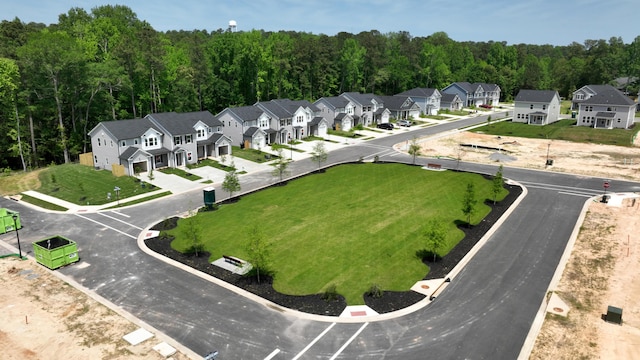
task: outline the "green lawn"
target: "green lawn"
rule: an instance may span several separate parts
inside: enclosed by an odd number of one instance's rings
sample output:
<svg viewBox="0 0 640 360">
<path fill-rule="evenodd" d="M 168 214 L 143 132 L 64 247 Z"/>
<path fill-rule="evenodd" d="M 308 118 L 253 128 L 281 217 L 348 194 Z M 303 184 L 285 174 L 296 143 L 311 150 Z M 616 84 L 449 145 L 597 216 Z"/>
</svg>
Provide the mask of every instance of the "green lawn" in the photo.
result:
<svg viewBox="0 0 640 360">
<path fill-rule="evenodd" d="M 40 172 L 39 177 L 41 185 L 36 191 L 64 200 L 80 205 L 99 205 L 114 201 L 116 201 L 116 194 L 114 190 L 116 186 L 120 188 L 119 197 L 121 199 L 156 190 L 158 188 L 142 187 L 138 179 L 130 176 L 114 177 L 110 171 L 102 170 L 96 170 L 92 167 L 76 164 L 68 164 L 62 165 L 52 166 Z M 111 193 L 111 199 L 106 198 L 108 193 Z"/>
<path fill-rule="evenodd" d="M 243 149 L 239 147 L 233 146 L 232 149 L 232 156 L 259 163 L 267 161 L 271 161 L 272 159 L 277 158 L 277 156 L 266 153 L 256 149 Z"/>
<path fill-rule="evenodd" d="M 429 271 L 415 254 L 426 247 L 423 235 L 425 220 L 436 217 L 443 220 L 448 226 L 448 246 L 440 253 L 445 254 L 462 239 L 463 233 L 456 227 L 455 222 L 465 222 L 465 217 L 461 210 L 464 190 L 469 182 L 474 182 L 479 201 L 477 214 L 471 219 L 473 223 L 479 222 L 490 210 L 481 200 L 490 198 L 491 182 L 476 174 L 425 171 L 419 167 L 400 164 L 366 164 L 345 165 L 330 168 L 324 173 L 307 176 L 290 182 L 285 186 L 271 188 L 245 196 L 236 204 L 222 205 L 218 211 L 197 214 L 206 249 L 212 253 L 211 261 L 225 254 L 247 259 L 248 233 L 253 225 L 258 225 L 271 244 L 272 268 L 275 272 L 274 287 L 280 292 L 299 295 L 321 293 L 331 284 L 336 285 L 338 293 L 344 295 L 350 305 L 363 304 L 363 294 L 373 284 L 378 284 L 382 289 L 406 291 Z M 184 239 L 180 226 L 170 232 L 177 237 L 171 245 L 182 252 L 193 244 Z M 505 189 L 499 198 L 506 196 Z"/>
<path fill-rule="evenodd" d="M 201 180 L 202 178 L 201 177 L 191 173 L 189 173 L 181 169 L 175 168 L 166 168 L 159 170 L 159 171 L 165 174 L 171 174 L 193 181 Z"/>
<path fill-rule="evenodd" d="M 224 165 L 217 161 L 210 159 L 202 159 L 204 160 L 200 160 L 195 164 L 191 164 L 187 165 L 187 168 L 191 169 L 196 168 L 207 166 L 215 168 L 229 172 L 230 171 L 237 170 L 233 167 Z"/>
<path fill-rule="evenodd" d="M 566 119 L 548 125 L 542 126 L 531 125 L 509 121 L 498 122 L 471 130 L 474 132 L 495 135 L 523 137 L 526 138 L 535 138 L 572 141 L 574 142 L 593 143 L 622 146 L 631 146 L 633 137 L 635 136 L 639 129 L 628 130 L 622 129 L 597 129 L 581 126 L 574 126 L 576 120 L 570 119 Z"/>
</svg>

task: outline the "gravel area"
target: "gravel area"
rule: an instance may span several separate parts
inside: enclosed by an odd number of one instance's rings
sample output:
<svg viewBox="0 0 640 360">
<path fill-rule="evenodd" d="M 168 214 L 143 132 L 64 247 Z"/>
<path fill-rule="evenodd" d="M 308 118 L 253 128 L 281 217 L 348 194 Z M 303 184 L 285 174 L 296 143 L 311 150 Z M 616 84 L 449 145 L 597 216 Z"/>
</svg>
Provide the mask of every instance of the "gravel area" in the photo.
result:
<svg viewBox="0 0 640 360">
<path fill-rule="evenodd" d="M 201 252 L 198 256 L 179 253 L 170 246 L 172 239 L 163 236 L 145 240 L 146 244 L 151 250 L 248 291 L 281 306 L 312 314 L 335 316 L 340 315 L 347 304 L 342 296 L 329 300 L 324 300 L 322 294 L 315 294 L 303 296 L 295 296 L 282 294 L 274 290 L 272 286 L 272 279 L 262 276 L 259 284 L 255 277 L 237 275 L 209 263 L 210 252 Z M 509 192 L 506 198 L 494 205 L 492 201 L 485 201 L 493 210 L 477 225 L 468 228 L 465 223 L 459 227 L 465 234 L 464 238 L 449 254 L 433 263 L 430 258 L 422 261 L 431 268 L 423 280 L 442 278 L 446 276 L 495 223 L 517 198 L 523 190 L 519 186 L 505 185 Z M 424 295 L 411 291 L 384 291 L 381 297 L 364 296 L 365 304 L 378 313 L 387 313 L 408 307 L 423 299 Z M 168 230 L 176 226 L 177 218 L 171 218 L 155 225 L 152 230 Z"/>
</svg>

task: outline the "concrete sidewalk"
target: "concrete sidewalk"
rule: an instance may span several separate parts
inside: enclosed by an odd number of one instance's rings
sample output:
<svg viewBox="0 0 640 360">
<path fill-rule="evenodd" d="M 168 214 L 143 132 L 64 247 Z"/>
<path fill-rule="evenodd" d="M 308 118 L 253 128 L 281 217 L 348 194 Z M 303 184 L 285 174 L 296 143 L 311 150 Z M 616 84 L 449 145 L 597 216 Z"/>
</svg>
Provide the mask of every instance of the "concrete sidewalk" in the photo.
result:
<svg viewBox="0 0 640 360">
<path fill-rule="evenodd" d="M 155 195 L 167 191 L 177 194 L 222 183 L 227 173 L 226 171 L 208 166 L 198 167 L 187 171 L 200 177 L 200 180 L 189 180 L 176 175 L 163 173 L 159 171 L 153 171 L 153 180 L 148 179 L 148 173 L 140 173 L 138 178 L 159 188 L 159 190 L 138 195 L 99 205 L 80 205 L 72 203 L 44 194 L 34 191 L 25 191 L 23 194 L 66 208 L 65 212 L 72 213 L 93 212 L 112 207 Z M 445 122 L 449 122 L 476 116 L 478 114 L 471 114 L 467 116 L 460 116 L 448 115 L 450 119 L 443 120 L 423 119 L 427 124 L 408 127 L 396 127 L 392 130 L 366 128 L 354 131 L 361 136 L 354 138 L 350 138 L 334 135 L 327 135 L 324 140 L 300 141 L 293 145 L 293 149 L 289 148 L 283 148 L 282 155 L 287 159 L 297 161 L 309 158 L 313 155 L 314 147 L 318 142 L 322 142 L 327 153 L 349 146 L 364 143 L 372 139 L 393 135 Z M 221 164 L 229 166 L 234 165 L 238 172 L 249 174 L 272 169 L 273 160 L 260 163 L 254 162 L 230 155 L 225 157 Z M 274 151 L 270 146 L 261 150 L 276 156 L 278 151 Z M 395 147 L 400 151 L 408 146 L 408 141 L 405 146 Z M 493 112 L 482 112 L 482 114 L 489 114 Z"/>
</svg>

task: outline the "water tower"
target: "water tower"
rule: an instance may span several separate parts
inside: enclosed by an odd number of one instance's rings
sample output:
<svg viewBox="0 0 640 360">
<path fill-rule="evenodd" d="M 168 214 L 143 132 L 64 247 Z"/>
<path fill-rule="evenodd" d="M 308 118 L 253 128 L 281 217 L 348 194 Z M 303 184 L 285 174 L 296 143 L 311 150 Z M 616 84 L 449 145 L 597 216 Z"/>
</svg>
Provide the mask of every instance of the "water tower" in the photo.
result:
<svg viewBox="0 0 640 360">
<path fill-rule="evenodd" d="M 237 22 L 234 20 L 230 20 L 228 26 L 228 31 L 231 32 L 236 32 L 237 26 Z"/>
</svg>

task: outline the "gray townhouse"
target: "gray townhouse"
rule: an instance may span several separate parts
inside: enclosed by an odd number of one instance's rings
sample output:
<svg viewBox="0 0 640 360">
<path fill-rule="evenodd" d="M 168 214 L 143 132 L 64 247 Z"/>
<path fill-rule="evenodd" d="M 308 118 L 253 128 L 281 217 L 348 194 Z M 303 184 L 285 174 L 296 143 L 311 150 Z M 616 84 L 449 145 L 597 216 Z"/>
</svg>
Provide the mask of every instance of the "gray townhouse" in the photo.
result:
<svg viewBox="0 0 640 360">
<path fill-rule="evenodd" d="M 441 93 L 457 94 L 462 102 L 464 107 L 468 107 L 486 105 L 495 106 L 499 104 L 501 89 L 497 84 L 479 83 L 459 82 L 455 82 L 442 89 Z"/>
<path fill-rule="evenodd" d="M 351 101 L 344 97 L 338 96 L 334 96 L 332 97 L 323 97 L 315 101 L 313 104 L 319 111 L 316 115 L 322 117 L 328 121 L 328 126 L 335 130 L 342 131 L 348 131 L 353 127 L 354 123 L 353 116 L 348 113 L 354 114 L 355 105 Z"/>
<path fill-rule="evenodd" d="M 252 106 L 245 106 L 226 108 L 216 115 L 216 119 L 222 123 L 224 135 L 231 139 L 231 143 L 235 146 L 247 148 L 253 148 L 258 149 L 263 148 L 269 144 L 276 142 L 277 133 L 266 131 L 273 128 L 272 122 L 275 120 L 258 107 Z"/>
<path fill-rule="evenodd" d="M 232 153 L 230 139 L 222 135 L 222 124 L 208 111 L 178 114 L 174 112 L 149 114 L 143 118 L 137 119 L 101 122 L 88 133 L 91 139 L 94 164 L 96 168 L 111 170 L 114 164 L 123 166 L 126 175 L 133 175 L 139 172 L 144 172 L 165 167 L 183 167 L 189 164 L 197 163 L 198 159 L 209 157 L 215 157 Z"/>
<path fill-rule="evenodd" d="M 620 128 L 625 129 L 631 127 L 634 123 L 635 119 L 636 103 L 629 97 L 611 85 L 586 85 L 574 92 L 572 99 L 572 107 L 578 110 L 577 117 L 577 125 L 603 129 L 607 129 Z"/>
<path fill-rule="evenodd" d="M 395 95 L 393 96 L 382 96 L 380 95 L 378 96 L 384 103 L 385 108 L 389 110 L 390 114 L 390 117 L 398 120 L 403 119 L 415 119 L 419 117 L 421 112 L 420 106 L 416 103 L 412 97 L 408 96 Z"/>
<path fill-rule="evenodd" d="M 347 108 L 347 113 L 353 117 L 354 121 L 354 125 L 362 124 L 364 126 L 369 126 L 381 123 L 389 123 L 390 111 L 384 107 L 384 103 L 381 98 L 373 94 L 363 94 L 356 92 L 346 92 L 340 95 L 340 96 L 350 101 L 354 108 Z"/>
<path fill-rule="evenodd" d="M 515 98 L 513 117 L 513 122 L 518 122 L 537 125 L 546 125 L 558 121 L 560 117 L 560 110 L 561 106 L 559 94 L 555 91 L 551 90 L 535 90 L 521 89 Z"/>
<path fill-rule="evenodd" d="M 325 137 L 329 126 L 328 121 L 319 115 L 320 111 L 316 106 L 305 100 L 294 101 L 289 99 L 277 99 L 268 101 L 258 102 L 254 105 L 230 108 L 226 108 L 216 116 L 224 125 L 223 131 L 225 135 L 232 139 L 233 144 L 247 148 L 260 149 L 275 143 L 283 144 L 293 140 L 301 139 L 308 136 L 314 136 Z"/>
<path fill-rule="evenodd" d="M 453 111 L 457 111 L 462 110 L 463 106 L 463 102 L 457 94 L 442 93 L 442 96 L 440 102 L 440 109 L 445 110 Z"/>
<path fill-rule="evenodd" d="M 409 96 L 419 106 L 421 114 L 430 115 L 437 115 L 437 114 L 441 107 L 441 102 L 442 94 L 437 89 L 431 88 L 415 88 L 410 90 L 408 90 L 395 95 L 400 96 Z"/>
</svg>

